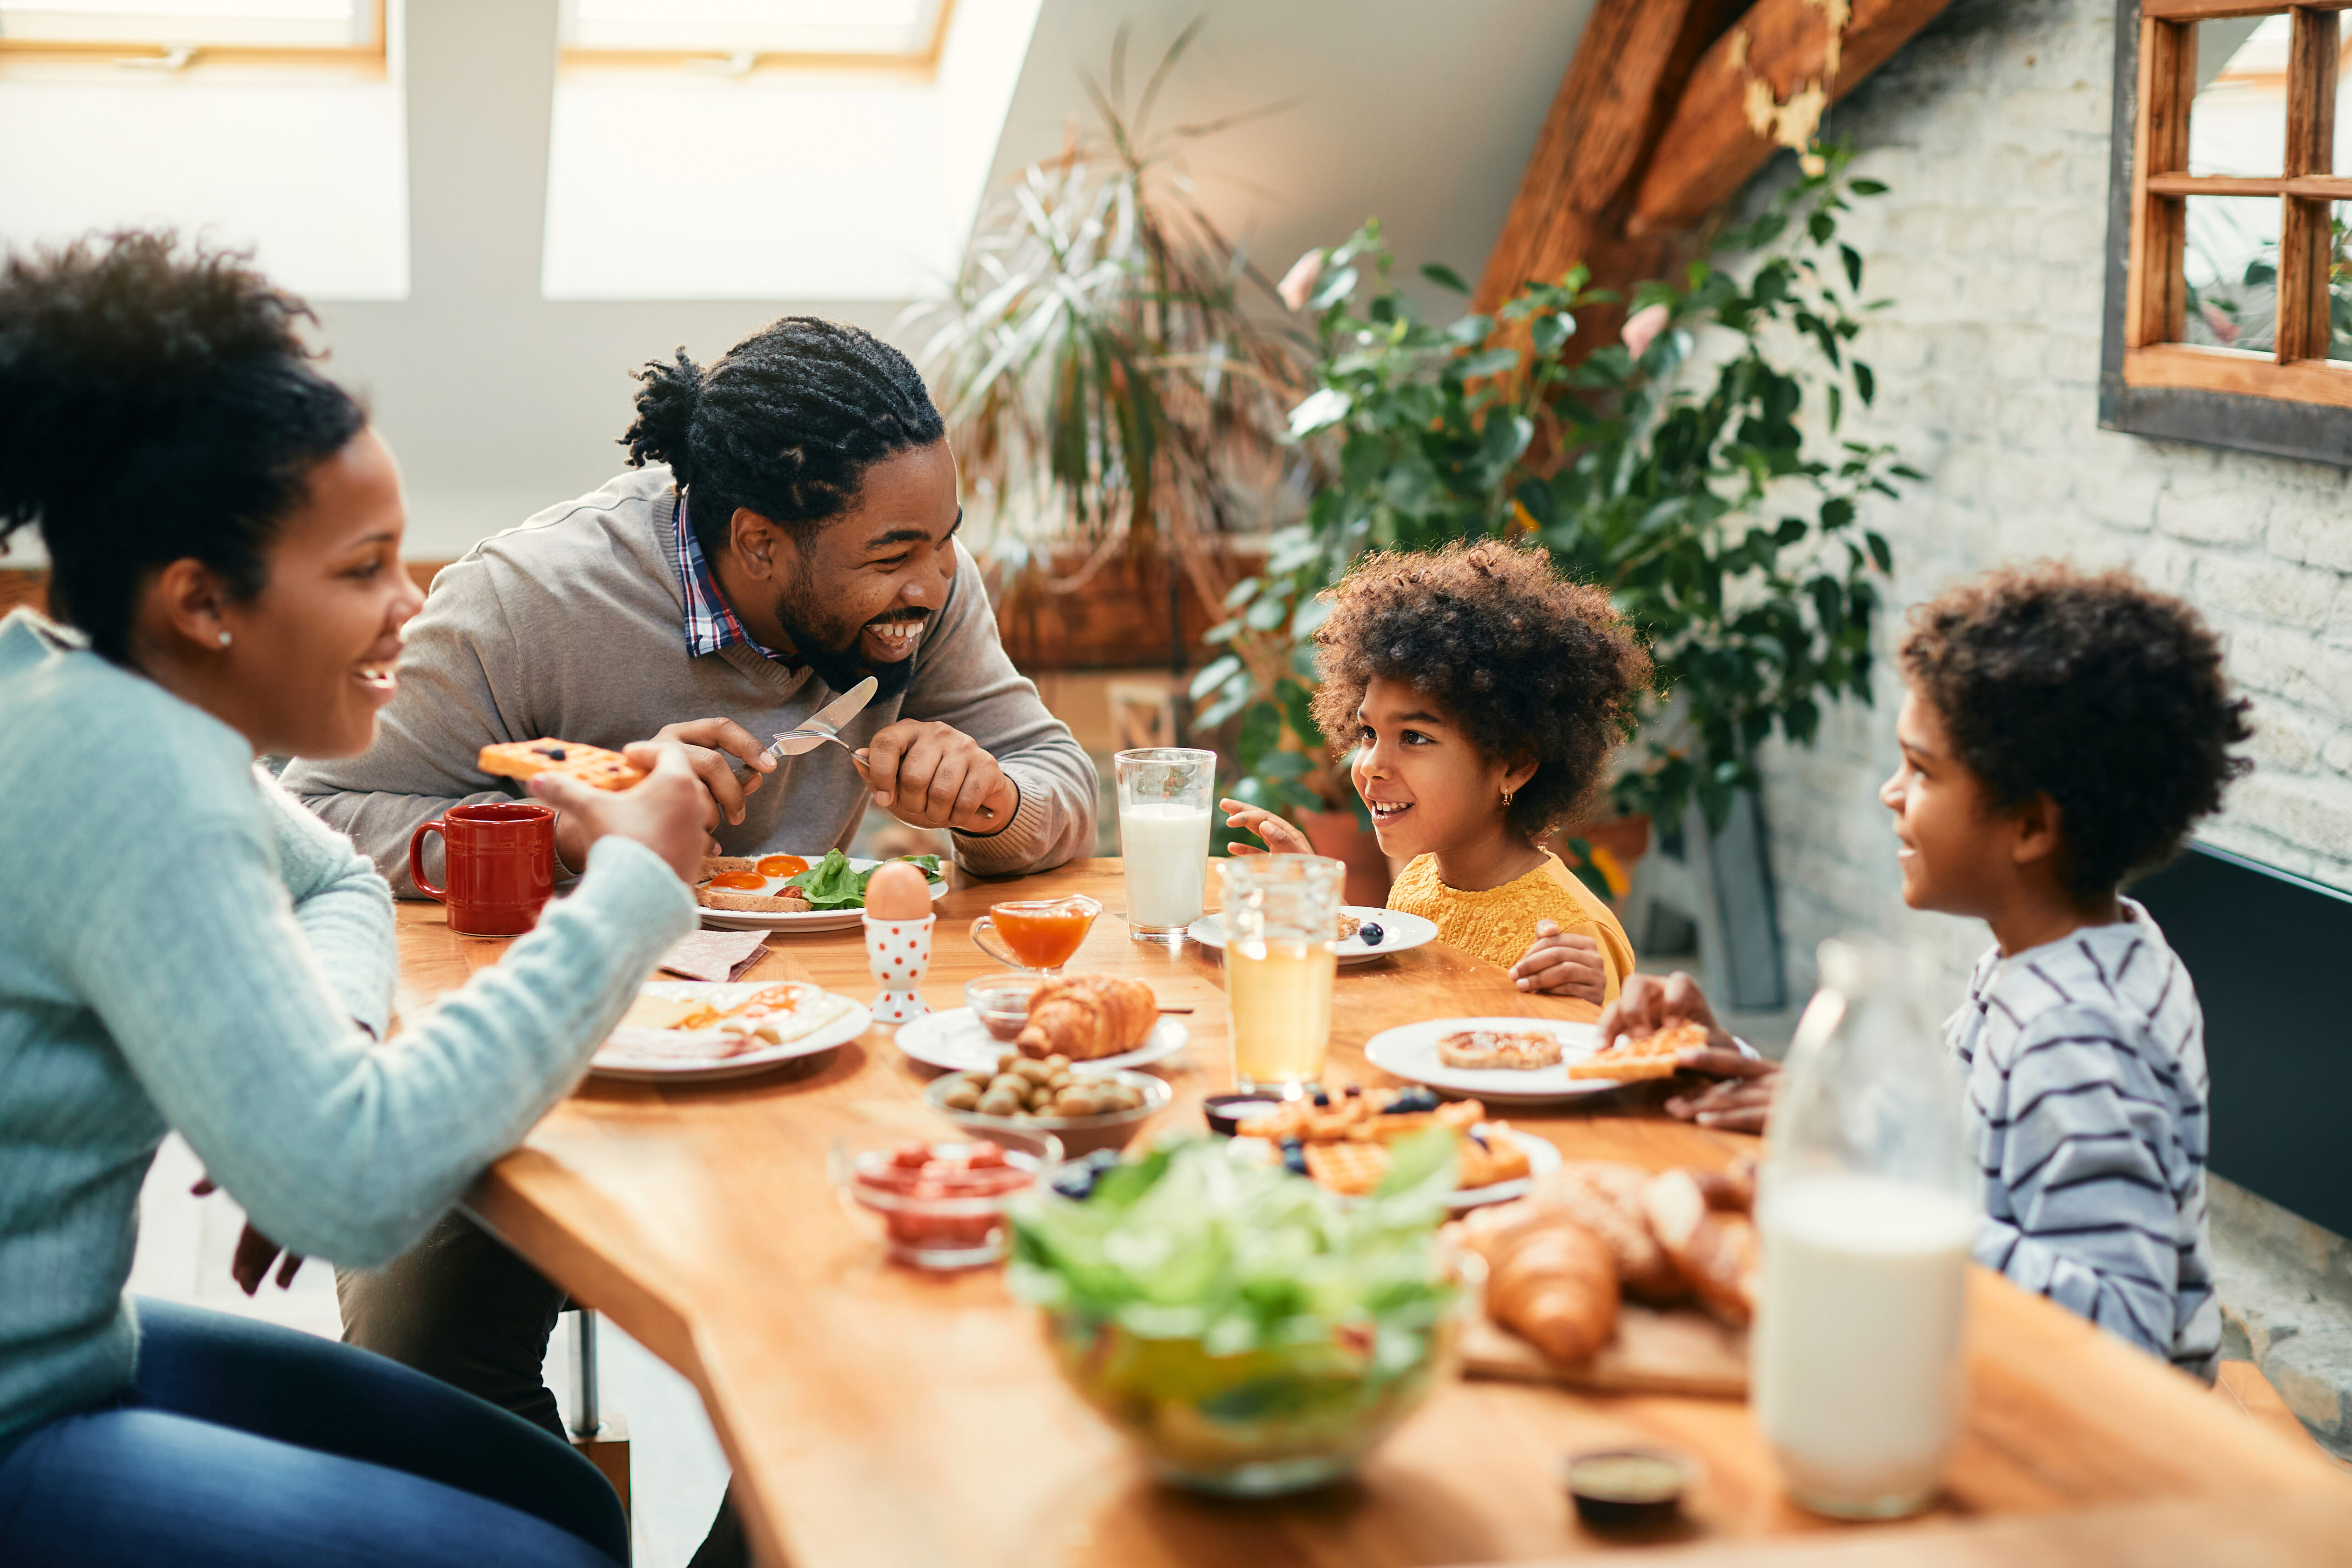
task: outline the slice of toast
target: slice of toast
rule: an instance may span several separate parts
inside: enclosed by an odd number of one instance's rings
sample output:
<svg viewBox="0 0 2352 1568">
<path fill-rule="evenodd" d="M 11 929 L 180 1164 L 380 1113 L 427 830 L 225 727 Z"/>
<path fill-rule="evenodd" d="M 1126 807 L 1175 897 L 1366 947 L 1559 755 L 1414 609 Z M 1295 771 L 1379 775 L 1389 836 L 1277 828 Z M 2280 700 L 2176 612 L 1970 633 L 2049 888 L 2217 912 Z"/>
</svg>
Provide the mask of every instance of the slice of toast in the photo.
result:
<svg viewBox="0 0 2352 1568">
<path fill-rule="evenodd" d="M 488 774 L 526 779 L 543 773 L 559 773 L 588 786 L 612 791 L 625 790 L 642 780 L 646 774 L 627 763 L 621 753 L 592 746 L 543 738 L 536 741 L 506 742 L 481 747 L 477 765 Z"/>
</svg>

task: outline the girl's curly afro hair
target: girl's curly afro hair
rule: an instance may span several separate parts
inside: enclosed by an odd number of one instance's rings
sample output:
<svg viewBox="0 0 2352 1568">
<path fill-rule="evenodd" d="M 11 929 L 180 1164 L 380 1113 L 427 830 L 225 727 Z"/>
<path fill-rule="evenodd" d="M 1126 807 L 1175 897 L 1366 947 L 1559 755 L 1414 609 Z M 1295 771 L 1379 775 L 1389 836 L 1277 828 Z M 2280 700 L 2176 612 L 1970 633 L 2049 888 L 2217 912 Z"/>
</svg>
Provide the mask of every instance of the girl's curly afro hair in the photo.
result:
<svg viewBox="0 0 2352 1568">
<path fill-rule="evenodd" d="M 1482 753 L 1496 760 L 1533 759 L 1538 772 L 1513 797 L 1508 813 L 1511 826 L 1533 838 L 1591 809 L 1610 752 L 1631 731 L 1638 699 L 1652 684 L 1652 659 L 1602 590 L 1559 577 L 1542 550 L 1486 541 L 1451 544 L 1434 553 L 1388 552 L 1370 556 L 1325 595 L 1332 612 L 1316 633 L 1321 682 L 1314 697 L 1314 718 L 1328 736 L 1353 735 L 1358 708 L 1372 678 L 1400 680 L 1442 706 Z"/>
<path fill-rule="evenodd" d="M 1961 763 L 1979 777 L 1994 809 L 2015 807 L 2046 791 L 2060 808 L 2063 848 L 2060 872 L 2070 895 L 2087 905 L 2176 855 L 2195 820 L 2218 809 L 2225 785 L 2252 765 L 2229 749 L 2251 737 L 2248 700 L 2231 695 L 2218 639 L 2194 609 L 2121 572 L 2092 574 L 2046 562 L 2032 568 L 1997 570 L 1914 607 L 1900 657 L 1907 681 L 1939 712 Z"/>
</svg>

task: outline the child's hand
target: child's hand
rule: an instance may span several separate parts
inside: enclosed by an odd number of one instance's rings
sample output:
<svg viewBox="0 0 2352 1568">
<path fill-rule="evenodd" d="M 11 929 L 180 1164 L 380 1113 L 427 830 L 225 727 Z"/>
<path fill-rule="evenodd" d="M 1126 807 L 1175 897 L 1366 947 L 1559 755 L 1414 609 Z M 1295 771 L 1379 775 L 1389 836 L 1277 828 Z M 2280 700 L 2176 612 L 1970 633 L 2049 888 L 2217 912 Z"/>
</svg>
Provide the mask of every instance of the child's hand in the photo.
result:
<svg viewBox="0 0 2352 1568">
<path fill-rule="evenodd" d="M 1574 997 L 1599 1004 L 1605 1000 L 1606 974 L 1598 943 L 1589 936 L 1563 933 L 1556 921 L 1545 920 L 1537 922 L 1535 944 L 1509 970 L 1519 990 Z"/>
<path fill-rule="evenodd" d="M 1698 1094 L 1674 1097 L 1665 1103 L 1665 1110 L 1674 1117 L 1712 1129 L 1759 1133 L 1764 1132 L 1778 1080 L 1779 1065 L 1738 1053 L 1710 1048 L 1686 1050 L 1680 1054 L 1678 1064 L 1687 1069 L 1725 1075 Z"/>
<path fill-rule="evenodd" d="M 1237 842 L 1230 846 L 1229 852 L 1236 857 L 1269 853 L 1312 854 L 1312 848 L 1301 830 L 1270 812 L 1230 798 L 1220 801 L 1220 808 L 1227 812 L 1227 826 L 1256 834 L 1265 843 L 1265 848 Z"/>
<path fill-rule="evenodd" d="M 1599 1047 L 1606 1049 L 1622 1037 L 1643 1038 L 1667 1026 L 1686 1022 L 1696 1022 L 1708 1032 L 1708 1049 L 1685 1053 L 1692 1058 L 1723 1052 L 1737 1059 L 1746 1060 L 1728 1034 L 1720 1027 L 1696 982 L 1688 973 L 1678 972 L 1665 978 L 1639 973 L 1626 977 L 1617 1001 L 1605 1007 L 1597 1022 Z M 1703 1072 L 1711 1068 L 1695 1060 L 1685 1064 Z"/>
</svg>

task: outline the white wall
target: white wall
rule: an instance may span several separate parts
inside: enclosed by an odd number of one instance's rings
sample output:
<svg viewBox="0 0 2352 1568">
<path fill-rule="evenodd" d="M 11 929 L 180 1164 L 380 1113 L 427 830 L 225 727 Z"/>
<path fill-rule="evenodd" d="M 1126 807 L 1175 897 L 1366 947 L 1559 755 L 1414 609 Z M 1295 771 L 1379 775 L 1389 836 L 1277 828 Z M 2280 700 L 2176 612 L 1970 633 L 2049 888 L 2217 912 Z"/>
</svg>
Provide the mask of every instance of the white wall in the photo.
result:
<svg viewBox="0 0 2352 1568">
<path fill-rule="evenodd" d="M 2352 888 L 2352 471 L 2104 432 L 2095 426 L 2105 257 L 2114 13 L 2106 0 L 1959 0 L 1832 115 L 1828 131 L 1862 149 L 1854 169 L 1892 187 L 1852 219 L 1849 232 L 1867 259 L 1867 291 L 1896 300 L 1858 342 L 1880 385 L 1874 422 L 1929 478 L 1868 518 L 1893 543 L 1898 607 L 1996 563 L 2057 557 L 2093 566 L 2125 565 L 2194 603 L 2227 637 L 2231 676 L 2255 700 L 2255 767 L 2203 833 L 2211 842 L 2338 887 Z M 1906 934 L 1937 947 L 1957 973 L 1982 947 L 1982 926 L 1903 910 L 1885 813 L 1874 796 L 1895 755 L 1891 725 L 1901 690 L 1891 664 L 1900 616 L 1884 626 L 1877 707 L 1834 710 L 1813 752 L 1775 746 L 1767 761 L 1767 803 L 1796 994 L 1811 988 L 1812 943 L 1842 929 Z"/>
</svg>

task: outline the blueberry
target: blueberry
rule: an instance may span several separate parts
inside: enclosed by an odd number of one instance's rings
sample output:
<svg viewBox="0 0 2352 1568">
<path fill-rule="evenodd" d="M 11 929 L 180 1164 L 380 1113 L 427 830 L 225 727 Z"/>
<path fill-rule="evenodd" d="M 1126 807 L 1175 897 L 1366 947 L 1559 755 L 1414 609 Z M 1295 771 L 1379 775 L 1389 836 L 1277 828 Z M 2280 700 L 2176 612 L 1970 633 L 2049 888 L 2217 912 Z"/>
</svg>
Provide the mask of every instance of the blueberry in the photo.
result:
<svg viewBox="0 0 2352 1568">
<path fill-rule="evenodd" d="M 1079 1160 L 1066 1163 L 1053 1179 L 1051 1185 L 1057 1194 L 1075 1201 L 1084 1201 L 1089 1197 L 1102 1175 L 1118 1164 L 1120 1156 L 1117 1150 L 1104 1149 L 1096 1151 Z"/>
<path fill-rule="evenodd" d="M 1355 1099 L 1360 1097 L 1362 1090 L 1360 1085 L 1351 1084 L 1346 1087 L 1345 1093 L 1348 1099 Z"/>
<path fill-rule="evenodd" d="M 1434 1092 L 1423 1087 L 1406 1089 L 1401 1092 L 1382 1109 L 1381 1114 L 1406 1114 L 1430 1112 L 1437 1110 L 1438 1100 Z"/>
<path fill-rule="evenodd" d="M 1280 1145 L 1286 1154 L 1301 1150 L 1303 1146 L 1303 1139 L 1296 1136 L 1283 1138 Z"/>
<path fill-rule="evenodd" d="M 1327 1090 L 1318 1088 L 1315 1092 L 1313 1098 L 1314 1104 L 1319 1108 L 1328 1108 L 1331 1100 Z"/>
<path fill-rule="evenodd" d="M 1376 923 L 1366 923 L 1360 927 L 1357 934 L 1364 946 L 1372 947 L 1380 945 L 1384 939 L 1385 933 L 1383 928 Z"/>
<path fill-rule="evenodd" d="M 1284 1157 L 1285 1167 L 1293 1173 L 1305 1177 L 1309 1173 L 1302 1146 L 1292 1140 L 1286 1147 Z"/>
</svg>

